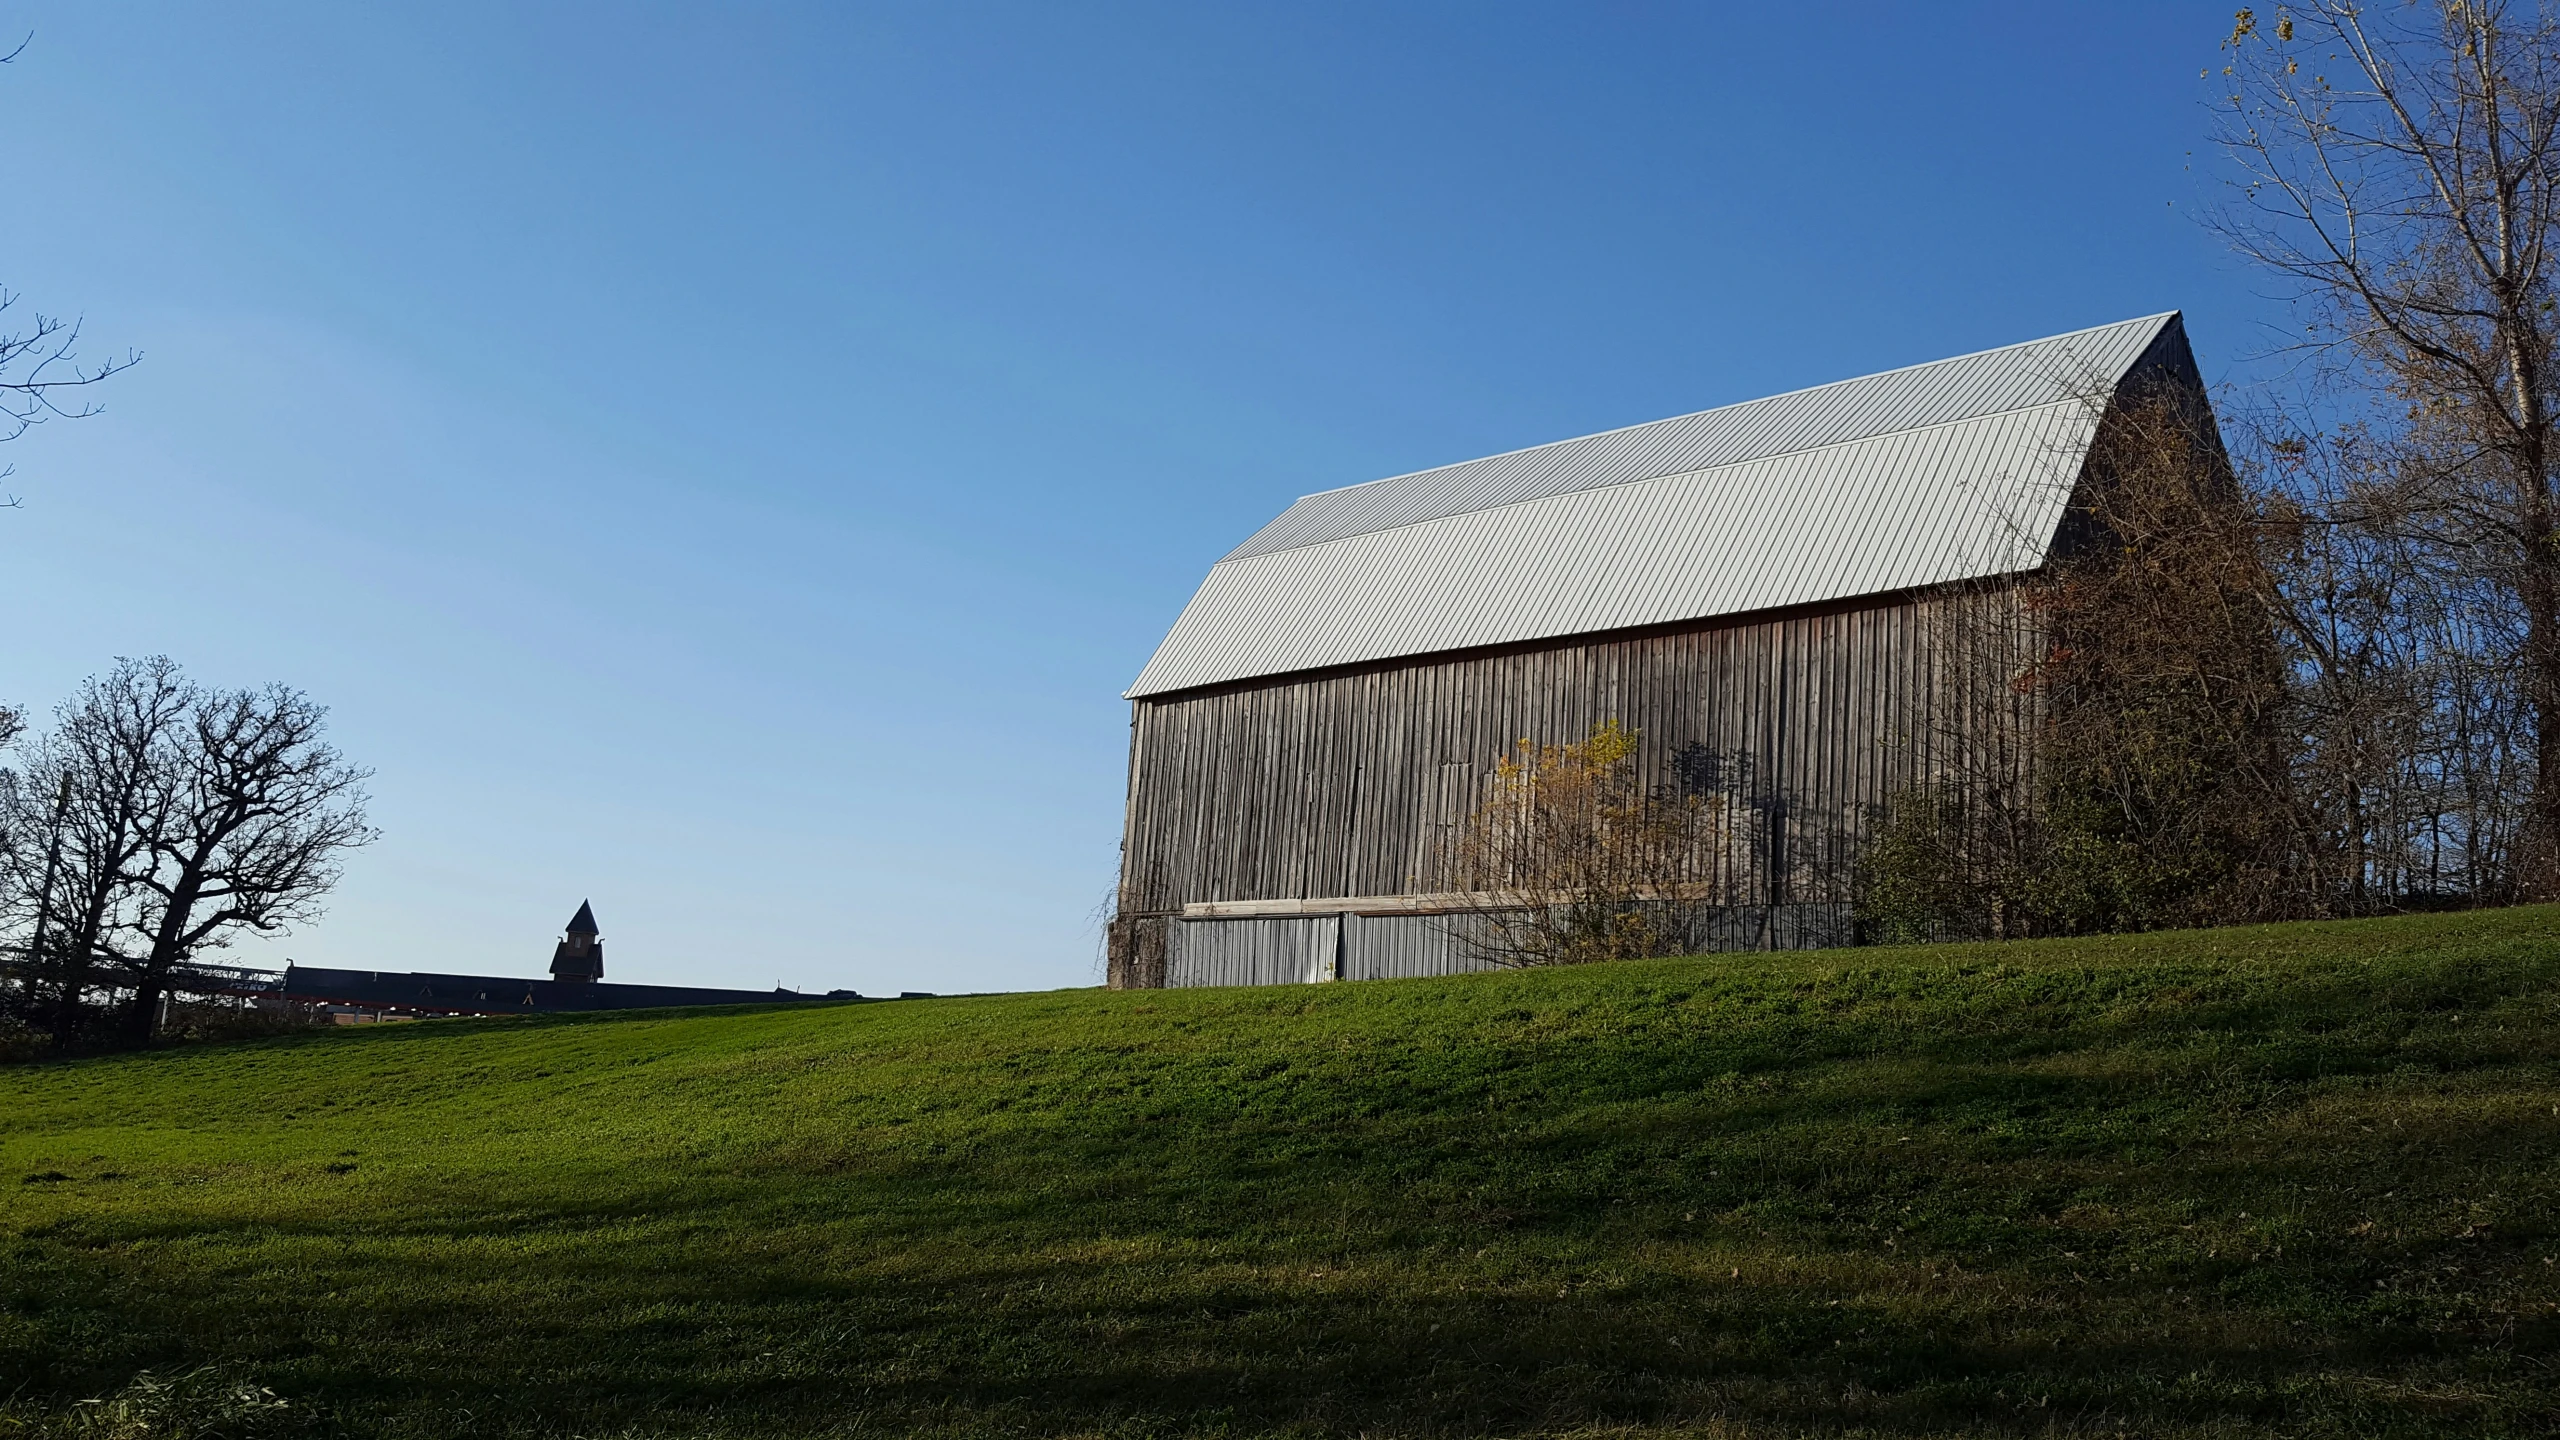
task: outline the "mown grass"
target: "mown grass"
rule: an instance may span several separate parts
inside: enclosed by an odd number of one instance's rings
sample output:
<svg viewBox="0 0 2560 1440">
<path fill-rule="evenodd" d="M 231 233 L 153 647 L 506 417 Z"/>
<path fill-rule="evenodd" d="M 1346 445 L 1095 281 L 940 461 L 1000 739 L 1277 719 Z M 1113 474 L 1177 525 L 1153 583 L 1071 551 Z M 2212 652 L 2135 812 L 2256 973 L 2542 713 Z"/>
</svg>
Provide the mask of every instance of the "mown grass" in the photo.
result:
<svg viewBox="0 0 2560 1440">
<path fill-rule="evenodd" d="M 2560 1429 L 2560 910 L 2548 909 L 2004 946 L 1733 956 L 1440 981 L 1144 994 L 1077 992 L 830 1008 L 424 1024 L 0 1070 L 0 1390 L 22 1430 L 149 1372 L 218 1364 L 277 1391 L 317 1428 L 360 1435 L 1445 1434 L 1680 1430 L 1728 1435 L 2546 1435 Z"/>
</svg>

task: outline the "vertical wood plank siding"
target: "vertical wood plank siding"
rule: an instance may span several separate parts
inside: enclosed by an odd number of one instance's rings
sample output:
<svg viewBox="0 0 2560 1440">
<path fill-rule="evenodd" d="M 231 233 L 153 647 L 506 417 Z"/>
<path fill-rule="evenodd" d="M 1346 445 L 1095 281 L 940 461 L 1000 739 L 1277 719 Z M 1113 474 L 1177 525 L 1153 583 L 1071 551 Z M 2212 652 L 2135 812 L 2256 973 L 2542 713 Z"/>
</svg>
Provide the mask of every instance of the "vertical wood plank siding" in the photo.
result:
<svg viewBox="0 0 2560 1440">
<path fill-rule="evenodd" d="M 1578 641 L 1179 693 L 1135 703 L 1121 903 L 1124 918 L 1170 915 L 1195 902 L 1404 894 L 1434 889 L 1428 867 L 1442 833 L 1472 810 L 1477 784 L 1518 741 L 1570 742 L 1611 718 L 1639 732 L 1638 765 L 1648 784 L 1669 781 L 1671 754 L 1688 744 L 1747 757 L 1759 787 L 1786 800 L 1771 826 L 1784 861 L 1744 883 L 1753 900 L 1838 902 L 1841 838 L 1858 834 L 1870 810 L 1928 770 L 1932 727 L 1922 709 L 1940 689 L 1938 613 L 1964 596 L 1909 597 L 1744 623 Z"/>
</svg>

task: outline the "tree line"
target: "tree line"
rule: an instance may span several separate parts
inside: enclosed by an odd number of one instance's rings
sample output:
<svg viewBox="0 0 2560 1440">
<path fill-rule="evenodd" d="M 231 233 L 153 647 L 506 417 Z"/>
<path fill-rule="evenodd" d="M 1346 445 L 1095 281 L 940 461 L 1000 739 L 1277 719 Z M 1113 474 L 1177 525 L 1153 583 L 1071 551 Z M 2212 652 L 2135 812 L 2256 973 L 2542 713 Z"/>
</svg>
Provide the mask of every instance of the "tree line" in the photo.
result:
<svg viewBox="0 0 2560 1440">
<path fill-rule="evenodd" d="M 190 987 L 190 963 L 244 934 L 276 934 L 316 918 L 347 852 L 376 838 L 365 815 L 367 773 L 348 762 L 325 738 L 326 711 L 301 692 L 282 685 L 237 689 L 201 686 L 165 657 L 124 660 L 81 686 L 40 733 L 28 734 L 17 712 L 0 717 L 0 739 L 14 744 L 17 763 L 0 773 L 0 941 L 10 962 L 0 998 L 8 1019 L 64 1050 L 145 1044 L 165 999 Z"/>
</svg>

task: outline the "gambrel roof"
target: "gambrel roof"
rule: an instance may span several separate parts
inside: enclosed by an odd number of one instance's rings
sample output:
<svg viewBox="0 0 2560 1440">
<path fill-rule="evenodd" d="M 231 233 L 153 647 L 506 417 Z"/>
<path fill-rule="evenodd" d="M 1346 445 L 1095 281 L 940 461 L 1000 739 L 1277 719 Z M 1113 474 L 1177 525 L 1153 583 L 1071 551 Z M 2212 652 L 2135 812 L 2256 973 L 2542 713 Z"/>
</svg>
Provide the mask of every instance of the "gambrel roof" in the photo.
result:
<svg viewBox="0 0 2560 1440">
<path fill-rule="evenodd" d="M 1132 698 L 1319 668 L 1734 615 L 2030 571 L 2048 558 L 2105 403 L 2136 374 L 2165 367 L 2194 375 L 2179 314 L 2170 312 L 1306 496 L 1217 563 L 1128 693 Z"/>
</svg>

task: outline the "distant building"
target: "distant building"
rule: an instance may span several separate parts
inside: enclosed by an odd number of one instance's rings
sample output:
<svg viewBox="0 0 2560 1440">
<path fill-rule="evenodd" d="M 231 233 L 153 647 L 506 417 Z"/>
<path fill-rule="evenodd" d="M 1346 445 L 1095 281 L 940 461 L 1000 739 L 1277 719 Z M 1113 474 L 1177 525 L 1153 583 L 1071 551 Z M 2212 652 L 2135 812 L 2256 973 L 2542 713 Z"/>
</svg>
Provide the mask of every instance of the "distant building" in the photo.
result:
<svg viewBox="0 0 2560 1440">
<path fill-rule="evenodd" d="M 431 973 L 355 971 L 290 964 L 281 981 L 251 992 L 234 988 L 219 993 L 271 994 L 345 1015 L 368 1013 L 385 1018 L 587 1012 L 645 1008 L 862 1000 L 856 992 L 840 989 L 820 998 L 777 988 L 769 992 Z"/>
<path fill-rule="evenodd" d="M 601 980 L 604 973 L 604 956 L 599 932 L 589 902 L 583 901 L 567 925 L 563 936 L 556 948 L 550 967 L 554 980 L 563 983 L 593 983 Z"/>
<path fill-rule="evenodd" d="M 572 1013 L 649 1008 L 863 1000 L 854 990 L 837 989 L 820 998 L 777 987 L 769 992 L 676 986 L 603 983 L 603 947 L 590 904 L 582 901 L 554 951 L 550 980 L 433 972 L 385 972 L 319 968 L 289 962 L 283 975 L 196 965 L 203 978 L 192 993 L 232 995 L 255 1001 L 277 1000 L 323 1008 L 343 1023 L 364 1019 L 404 1019 L 437 1016 Z"/>
<path fill-rule="evenodd" d="M 1572 743 L 1608 719 L 1637 731 L 1642 782 L 1715 797 L 1735 837 L 1701 949 L 1839 944 L 1853 933 L 1842 873 L 1876 807 L 1953 762 L 1934 739 L 1965 721 L 1973 694 L 1945 639 L 1968 595 L 2000 592 L 2079 544 L 2094 443 L 2131 398 L 2162 392 L 2211 418 L 2181 319 L 2173 312 L 1306 496 L 1217 563 L 1133 686 L 1129 794 L 1109 982 L 1135 988 L 1429 975 L 1481 968 L 1463 942 L 1492 897 L 1460 892 L 1438 862 L 1517 743 Z"/>
</svg>

